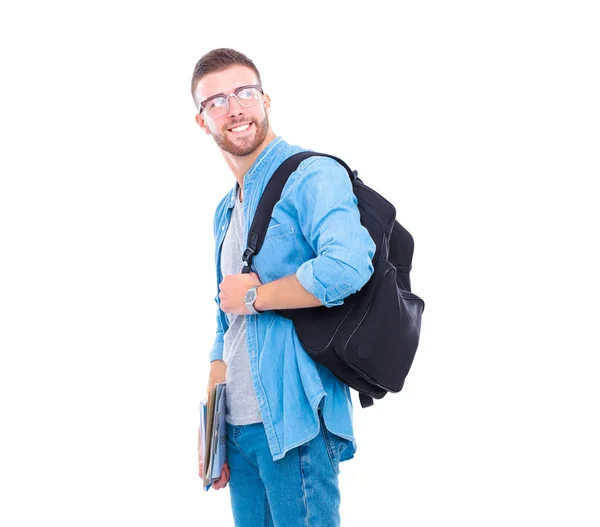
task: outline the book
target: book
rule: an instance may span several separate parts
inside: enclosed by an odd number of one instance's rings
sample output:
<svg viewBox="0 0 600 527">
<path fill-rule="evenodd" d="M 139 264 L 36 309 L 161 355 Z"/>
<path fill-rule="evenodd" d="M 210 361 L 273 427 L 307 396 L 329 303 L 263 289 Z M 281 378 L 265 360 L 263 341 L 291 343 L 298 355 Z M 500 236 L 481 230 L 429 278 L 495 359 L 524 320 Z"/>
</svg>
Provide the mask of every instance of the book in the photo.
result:
<svg viewBox="0 0 600 527">
<path fill-rule="evenodd" d="M 207 492 L 214 482 L 219 479 L 226 459 L 227 432 L 226 421 L 226 383 L 217 383 L 208 395 L 208 399 L 200 402 L 200 447 L 203 469 L 203 488 Z"/>
</svg>

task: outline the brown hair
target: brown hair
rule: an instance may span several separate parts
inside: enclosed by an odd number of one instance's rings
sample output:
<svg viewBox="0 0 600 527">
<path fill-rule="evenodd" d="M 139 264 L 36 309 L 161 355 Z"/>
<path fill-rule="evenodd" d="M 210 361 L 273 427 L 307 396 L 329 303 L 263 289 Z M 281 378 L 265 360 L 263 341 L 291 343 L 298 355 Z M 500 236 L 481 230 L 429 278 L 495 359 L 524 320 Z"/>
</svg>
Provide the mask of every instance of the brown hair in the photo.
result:
<svg viewBox="0 0 600 527">
<path fill-rule="evenodd" d="M 252 61 L 245 55 L 231 48 L 219 48 L 211 51 L 202 56 L 195 66 L 192 78 L 191 86 L 191 90 L 194 101 L 198 104 L 195 98 L 195 91 L 198 81 L 204 76 L 211 73 L 222 71 L 232 66 L 238 65 L 245 66 L 251 69 L 256 73 L 259 83 L 261 83 L 260 75 L 258 70 Z"/>
</svg>

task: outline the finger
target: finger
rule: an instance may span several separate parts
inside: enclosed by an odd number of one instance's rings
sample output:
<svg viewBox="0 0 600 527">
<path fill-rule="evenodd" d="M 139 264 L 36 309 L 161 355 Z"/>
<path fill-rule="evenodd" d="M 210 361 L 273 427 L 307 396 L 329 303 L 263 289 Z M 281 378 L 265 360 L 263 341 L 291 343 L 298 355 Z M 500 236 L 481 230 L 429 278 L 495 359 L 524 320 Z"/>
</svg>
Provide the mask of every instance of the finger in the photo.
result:
<svg viewBox="0 0 600 527">
<path fill-rule="evenodd" d="M 216 491 L 226 487 L 228 482 L 230 478 L 230 471 L 227 463 L 225 462 L 223 465 L 222 472 L 219 479 L 213 483 L 213 487 Z"/>
<path fill-rule="evenodd" d="M 230 480 L 230 473 L 228 469 L 223 475 L 224 477 L 224 486 L 227 486 L 227 484 Z"/>
<path fill-rule="evenodd" d="M 222 477 L 214 483 L 213 486 L 216 490 L 218 490 L 222 488 L 226 485 L 226 483 L 228 482 L 224 481 L 223 477 Z"/>
</svg>

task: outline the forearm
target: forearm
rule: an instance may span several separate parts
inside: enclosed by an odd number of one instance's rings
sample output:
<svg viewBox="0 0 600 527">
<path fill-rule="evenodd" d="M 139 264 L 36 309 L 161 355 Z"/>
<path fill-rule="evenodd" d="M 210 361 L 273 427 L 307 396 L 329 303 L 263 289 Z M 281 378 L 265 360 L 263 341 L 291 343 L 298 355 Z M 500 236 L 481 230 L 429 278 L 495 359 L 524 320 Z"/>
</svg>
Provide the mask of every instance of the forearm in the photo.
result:
<svg viewBox="0 0 600 527">
<path fill-rule="evenodd" d="M 298 280 L 295 274 L 293 274 L 275 281 L 259 286 L 257 290 L 257 298 L 255 304 L 255 308 L 259 311 L 282 309 L 288 309 L 305 308 L 321 306 L 322 304 L 317 298 L 306 290 Z"/>
<path fill-rule="evenodd" d="M 210 367 L 208 383 L 207 388 L 207 395 L 217 383 L 222 383 L 226 381 L 226 375 L 227 367 L 223 360 L 215 360 L 210 363 Z"/>
</svg>

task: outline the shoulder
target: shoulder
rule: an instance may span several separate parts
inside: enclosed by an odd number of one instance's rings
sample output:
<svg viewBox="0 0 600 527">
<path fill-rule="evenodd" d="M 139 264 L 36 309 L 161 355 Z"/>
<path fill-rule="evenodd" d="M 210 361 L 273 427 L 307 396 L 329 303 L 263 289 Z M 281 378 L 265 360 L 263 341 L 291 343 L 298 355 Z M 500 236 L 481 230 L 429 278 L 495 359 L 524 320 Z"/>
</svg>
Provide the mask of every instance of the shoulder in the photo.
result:
<svg viewBox="0 0 600 527">
<path fill-rule="evenodd" d="M 303 160 L 298 167 L 296 172 L 300 174 L 311 172 L 316 172 L 320 171 L 325 172 L 341 173 L 347 176 L 348 175 L 346 169 L 339 163 L 336 160 L 329 157 L 315 155 Z"/>
<path fill-rule="evenodd" d="M 286 186 L 285 193 L 313 193 L 317 195 L 323 192 L 328 193 L 352 192 L 352 184 L 348 173 L 344 167 L 335 160 L 331 158 L 322 156 L 311 156 L 300 163 L 297 169 L 290 177 Z"/>
</svg>

